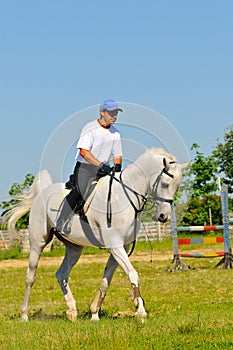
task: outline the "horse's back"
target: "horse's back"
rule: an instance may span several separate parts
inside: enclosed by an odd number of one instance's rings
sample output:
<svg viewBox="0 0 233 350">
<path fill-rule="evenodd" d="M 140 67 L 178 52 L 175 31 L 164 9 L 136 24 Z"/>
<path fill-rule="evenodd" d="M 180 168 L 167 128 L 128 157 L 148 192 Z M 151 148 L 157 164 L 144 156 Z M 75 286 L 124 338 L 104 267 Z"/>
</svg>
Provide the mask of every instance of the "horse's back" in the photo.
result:
<svg viewBox="0 0 233 350">
<path fill-rule="evenodd" d="M 31 227 L 36 225 L 34 224 L 44 225 L 44 230 L 49 226 L 54 226 L 59 208 L 61 203 L 66 195 L 69 191 L 65 189 L 64 183 L 55 183 L 45 187 L 42 191 L 38 193 L 33 202 L 30 214 L 30 219 L 29 226 Z"/>
</svg>

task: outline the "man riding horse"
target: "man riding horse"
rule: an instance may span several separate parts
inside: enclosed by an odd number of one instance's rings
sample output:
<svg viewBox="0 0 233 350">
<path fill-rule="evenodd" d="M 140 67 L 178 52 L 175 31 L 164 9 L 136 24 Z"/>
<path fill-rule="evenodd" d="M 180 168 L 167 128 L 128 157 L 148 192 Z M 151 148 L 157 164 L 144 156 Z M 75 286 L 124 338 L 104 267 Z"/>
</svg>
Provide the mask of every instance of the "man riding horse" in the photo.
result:
<svg viewBox="0 0 233 350">
<path fill-rule="evenodd" d="M 77 148 L 78 150 L 75 158 L 76 162 L 70 185 L 73 187 L 62 203 L 61 210 L 56 222 L 56 231 L 64 235 L 69 235 L 71 231 L 71 221 L 74 211 L 81 212 L 84 203 L 86 199 L 85 194 L 90 179 L 98 179 L 110 173 L 111 171 L 109 164 L 110 159 L 113 158 L 115 172 L 120 172 L 122 164 L 122 149 L 120 133 L 113 125 L 117 119 L 117 115 L 119 111 L 123 111 L 114 99 L 109 99 L 102 102 L 100 106 L 100 118 L 88 123 L 83 129 L 77 144 Z"/>
</svg>

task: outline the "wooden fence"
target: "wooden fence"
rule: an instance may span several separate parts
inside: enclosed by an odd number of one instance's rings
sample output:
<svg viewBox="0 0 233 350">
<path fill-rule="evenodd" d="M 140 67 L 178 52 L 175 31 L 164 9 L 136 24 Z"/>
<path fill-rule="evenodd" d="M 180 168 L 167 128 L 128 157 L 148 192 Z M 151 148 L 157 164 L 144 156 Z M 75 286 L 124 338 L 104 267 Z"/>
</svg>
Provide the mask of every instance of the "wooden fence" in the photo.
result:
<svg viewBox="0 0 233 350">
<path fill-rule="evenodd" d="M 162 224 L 159 222 L 142 222 L 137 236 L 137 240 L 140 241 L 162 241 L 164 238 L 171 237 L 171 232 L 170 223 L 168 224 Z"/>
<path fill-rule="evenodd" d="M 0 230 L 0 250 L 7 250 L 11 247 L 13 246 L 20 245 L 21 249 L 22 252 L 24 253 L 29 252 L 29 247 L 30 249 L 29 242 L 29 232 L 26 228 L 25 230 L 19 230 L 19 234 L 18 239 L 12 237 L 10 233 L 6 230 Z"/>
<path fill-rule="evenodd" d="M 142 222 L 137 237 L 137 241 L 162 241 L 166 237 L 171 237 L 171 230 L 169 224 L 162 224 L 158 222 Z M 20 245 L 22 253 L 28 253 L 30 248 L 29 243 L 29 233 L 27 229 L 19 231 L 19 236 L 18 240 L 11 237 L 10 233 L 6 230 L 0 230 L 0 250 L 7 250 L 11 247 L 15 245 Z M 58 246 L 62 244 L 55 238 L 52 244 Z M 51 247 L 51 244 L 47 248 L 48 251 Z"/>
</svg>

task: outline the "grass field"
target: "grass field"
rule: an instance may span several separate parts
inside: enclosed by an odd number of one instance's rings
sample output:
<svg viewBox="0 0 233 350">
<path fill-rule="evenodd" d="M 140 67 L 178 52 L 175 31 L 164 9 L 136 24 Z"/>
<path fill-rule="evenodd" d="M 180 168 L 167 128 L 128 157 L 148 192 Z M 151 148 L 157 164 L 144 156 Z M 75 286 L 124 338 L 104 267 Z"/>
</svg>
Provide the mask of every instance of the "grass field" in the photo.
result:
<svg viewBox="0 0 233 350">
<path fill-rule="evenodd" d="M 70 285 L 77 302 L 79 316 L 77 321 L 72 323 L 65 318 L 66 307 L 64 299 L 54 275 L 59 265 L 60 257 L 42 258 L 37 274 L 37 279 L 32 290 L 30 305 L 30 323 L 20 323 L 20 309 L 24 293 L 25 284 L 26 260 L 0 261 L 1 292 L 0 307 L 0 350 L 8 350 L 81 349 L 95 350 L 102 349 L 165 349 L 233 349 L 233 271 L 213 268 L 219 259 L 183 259 L 194 268 L 187 271 L 173 273 L 165 271 L 172 258 L 172 253 L 165 244 L 160 245 L 153 243 L 152 262 L 151 261 L 151 251 L 148 245 L 139 244 L 131 259 L 139 274 L 142 295 L 145 300 L 148 318 L 145 324 L 133 317 L 135 310 L 129 296 L 130 284 L 122 270 L 118 268 L 102 307 L 101 320 L 97 323 L 90 323 L 89 306 L 95 293 L 99 287 L 108 253 L 102 251 L 95 255 L 89 255 L 73 269 L 70 279 Z"/>
</svg>

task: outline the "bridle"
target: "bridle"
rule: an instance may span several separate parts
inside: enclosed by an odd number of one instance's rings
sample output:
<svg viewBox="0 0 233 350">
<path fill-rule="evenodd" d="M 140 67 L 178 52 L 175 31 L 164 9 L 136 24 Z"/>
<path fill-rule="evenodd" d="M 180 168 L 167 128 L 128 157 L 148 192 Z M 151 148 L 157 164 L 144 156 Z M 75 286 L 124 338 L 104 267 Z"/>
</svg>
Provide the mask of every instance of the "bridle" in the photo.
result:
<svg viewBox="0 0 233 350">
<path fill-rule="evenodd" d="M 168 172 L 165 167 L 164 167 L 161 172 L 157 177 L 152 187 L 152 192 L 153 200 L 155 201 L 166 202 L 172 205 L 173 201 L 173 199 L 170 199 L 159 196 L 157 194 L 158 187 L 161 180 L 163 174 L 165 174 L 170 177 L 173 178 L 174 178 L 174 175 Z M 174 164 L 175 162 L 173 161 L 171 162 L 168 163 L 170 164 Z"/>
<path fill-rule="evenodd" d="M 110 203 L 111 199 L 111 188 L 113 179 L 120 183 L 126 196 L 130 203 L 133 208 L 134 208 L 136 215 L 143 211 L 145 205 L 147 201 L 147 197 L 139 193 L 124 183 L 122 177 L 122 171 L 120 174 L 119 179 L 115 177 L 115 173 L 114 170 L 110 176 L 109 192 L 108 197 L 108 203 Z M 164 161 L 164 167 L 161 171 L 159 175 L 157 177 L 153 185 L 151 190 L 154 202 L 155 201 L 165 202 L 172 205 L 174 199 L 170 199 L 162 197 L 157 195 L 158 187 L 161 180 L 163 174 L 165 174 L 170 177 L 174 179 L 174 175 L 170 173 L 166 170 L 166 162 L 164 158 L 163 163 Z M 127 190 L 128 190 L 136 196 L 139 206 L 140 204 L 140 197 L 143 203 L 141 207 L 137 208 L 128 193 Z M 108 223 L 109 224 L 111 225 L 111 216 L 107 215 Z M 168 164 L 173 164 L 177 162 L 173 161 L 172 161 Z"/>
</svg>

